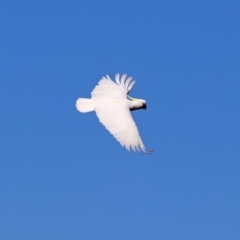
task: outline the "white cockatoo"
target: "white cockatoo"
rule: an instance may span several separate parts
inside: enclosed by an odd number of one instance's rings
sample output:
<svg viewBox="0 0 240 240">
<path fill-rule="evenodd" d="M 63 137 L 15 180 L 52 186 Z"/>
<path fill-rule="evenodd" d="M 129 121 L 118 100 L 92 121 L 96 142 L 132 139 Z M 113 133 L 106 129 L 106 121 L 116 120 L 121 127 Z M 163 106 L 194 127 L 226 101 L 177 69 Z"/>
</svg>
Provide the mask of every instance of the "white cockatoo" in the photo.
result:
<svg viewBox="0 0 240 240">
<path fill-rule="evenodd" d="M 141 138 L 137 127 L 131 115 L 130 111 L 141 109 L 146 109 L 146 101 L 142 99 L 138 99 L 132 98 L 127 95 L 130 91 L 135 83 L 135 81 L 132 81 L 132 77 L 127 78 L 127 74 L 123 74 L 120 79 L 120 74 L 116 74 L 114 83 L 108 75 L 100 80 L 97 85 L 93 90 L 91 94 L 91 99 L 83 98 L 79 98 L 76 102 L 76 106 L 77 110 L 83 113 L 95 111 L 97 116 L 99 120 L 105 127 L 116 139 L 122 146 L 126 147 L 127 150 L 131 150 L 151 153 L 154 151 L 146 149 L 143 143 Z"/>
</svg>

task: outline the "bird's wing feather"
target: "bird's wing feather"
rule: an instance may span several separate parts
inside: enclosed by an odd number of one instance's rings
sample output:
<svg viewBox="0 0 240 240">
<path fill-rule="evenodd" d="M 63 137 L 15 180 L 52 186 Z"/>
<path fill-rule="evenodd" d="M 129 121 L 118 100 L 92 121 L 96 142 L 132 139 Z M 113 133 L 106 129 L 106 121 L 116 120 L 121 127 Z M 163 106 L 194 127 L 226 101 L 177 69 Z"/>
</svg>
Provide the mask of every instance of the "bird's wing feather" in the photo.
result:
<svg viewBox="0 0 240 240">
<path fill-rule="evenodd" d="M 129 150 L 140 151 L 146 152 L 147 150 L 144 145 L 139 134 L 137 127 L 131 115 L 128 104 L 128 100 L 126 99 L 126 95 L 128 91 L 128 86 L 125 85 L 127 81 L 125 83 L 126 76 L 119 78 L 119 76 L 116 76 L 116 80 L 117 84 L 111 81 L 111 80 L 108 76 L 102 79 L 92 92 L 92 99 L 95 110 L 100 122 L 104 125 L 107 130 L 117 139 L 121 145 L 125 147 Z M 131 81 L 127 79 L 129 82 Z"/>
<path fill-rule="evenodd" d="M 127 74 L 123 74 L 121 78 L 120 79 L 120 74 L 116 74 L 115 80 L 118 85 L 121 86 L 127 90 L 126 94 L 127 93 L 130 92 L 130 91 L 135 83 L 135 81 L 132 81 L 132 77 L 128 77 L 127 79 Z"/>
<path fill-rule="evenodd" d="M 120 84 L 122 83 L 118 83 L 117 78 L 116 79 L 117 84 L 111 80 L 109 76 L 107 74 L 107 76 L 102 78 L 98 83 L 98 84 L 93 90 L 91 94 L 93 99 L 94 97 L 95 99 L 100 98 L 108 98 L 121 97 L 126 98 L 127 93 L 127 89 L 121 85 Z"/>
</svg>

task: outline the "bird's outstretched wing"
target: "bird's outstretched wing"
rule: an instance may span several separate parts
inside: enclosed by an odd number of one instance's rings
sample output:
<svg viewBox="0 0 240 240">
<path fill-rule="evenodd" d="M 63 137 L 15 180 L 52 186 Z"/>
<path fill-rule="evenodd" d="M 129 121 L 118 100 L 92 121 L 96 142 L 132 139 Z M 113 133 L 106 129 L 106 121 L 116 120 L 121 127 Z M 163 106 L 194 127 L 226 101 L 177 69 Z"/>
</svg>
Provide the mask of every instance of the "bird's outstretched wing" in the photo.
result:
<svg viewBox="0 0 240 240">
<path fill-rule="evenodd" d="M 126 78 L 125 74 L 120 78 L 120 74 L 116 74 L 116 84 L 108 76 L 101 79 L 98 84 L 91 93 L 92 97 L 93 105 L 100 122 L 104 125 L 107 130 L 115 137 L 120 144 L 130 150 L 148 152 L 150 153 L 145 147 L 140 137 L 139 132 L 135 123 L 132 118 L 128 105 L 127 94 L 131 89 L 134 83 L 135 82 L 131 82 L 131 78 Z"/>
<path fill-rule="evenodd" d="M 110 98 L 119 97 L 126 98 L 127 96 L 127 94 L 131 89 L 135 83 L 135 81 L 131 81 L 132 79 L 132 77 L 128 77 L 128 79 L 126 74 L 123 74 L 121 78 L 120 79 L 120 74 L 116 74 L 115 81 L 116 79 L 116 83 L 112 81 L 108 75 L 107 76 L 102 78 L 98 83 L 98 84 L 94 89 L 91 94 L 92 96 L 92 98 Z"/>
</svg>

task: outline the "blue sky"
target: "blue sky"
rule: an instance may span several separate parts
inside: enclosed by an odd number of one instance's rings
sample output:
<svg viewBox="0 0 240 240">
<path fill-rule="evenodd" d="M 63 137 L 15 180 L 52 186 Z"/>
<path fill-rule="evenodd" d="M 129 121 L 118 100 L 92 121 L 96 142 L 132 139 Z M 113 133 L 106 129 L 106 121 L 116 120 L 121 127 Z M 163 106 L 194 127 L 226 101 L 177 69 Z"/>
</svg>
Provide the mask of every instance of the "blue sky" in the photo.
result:
<svg viewBox="0 0 240 240">
<path fill-rule="evenodd" d="M 1 111 L 0 192 L 0 234 L 2 240 L 81 239 L 85 240 L 106 239 L 126 240 L 139 239 L 200 239 L 240 239 L 240 111 L 239 107 L 240 73 L 240 1 L 234 1 L 127 1 L 6 1 L 0 2 L 0 107 Z M 148 110 L 132 112 L 146 147 L 156 150 L 151 156 L 130 152 L 121 147 L 99 122 L 95 113 L 81 114 L 74 108 L 77 97 L 90 97 L 90 93 L 102 76 L 109 74 L 112 78 L 117 73 L 127 73 L 137 81 L 130 96 L 147 99 Z"/>
</svg>

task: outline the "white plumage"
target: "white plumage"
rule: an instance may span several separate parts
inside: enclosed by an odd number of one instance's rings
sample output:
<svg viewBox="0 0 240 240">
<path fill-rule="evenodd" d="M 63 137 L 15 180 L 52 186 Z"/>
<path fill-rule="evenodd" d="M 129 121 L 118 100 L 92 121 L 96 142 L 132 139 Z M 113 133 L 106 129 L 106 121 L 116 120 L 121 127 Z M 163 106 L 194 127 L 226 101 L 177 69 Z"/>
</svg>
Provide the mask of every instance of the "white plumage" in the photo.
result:
<svg viewBox="0 0 240 240">
<path fill-rule="evenodd" d="M 83 113 L 96 110 L 95 111 L 100 121 L 105 127 L 117 140 L 120 144 L 130 150 L 152 153 L 152 150 L 147 150 L 144 145 L 142 141 L 137 127 L 131 115 L 130 111 L 138 109 L 146 109 L 146 101 L 142 99 L 136 99 L 132 98 L 127 95 L 130 91 L 135 83 L 131 78 L 124 74 L 120 78 L 120 74 L 116 74 L 115 79 L 116 83 L 112 81 L 108 75 L 100 80 L 97 85 L 93 90 L 91 94 L 91 99 L 79 98 L 76 103 L 76 107 L 79 111 Z"/>
</svg>

